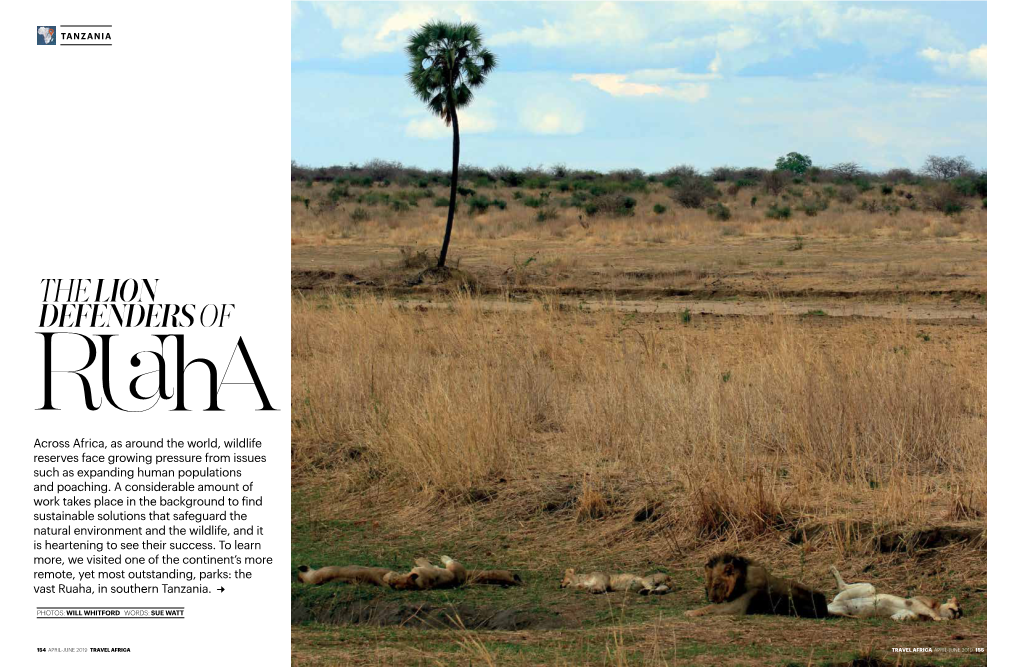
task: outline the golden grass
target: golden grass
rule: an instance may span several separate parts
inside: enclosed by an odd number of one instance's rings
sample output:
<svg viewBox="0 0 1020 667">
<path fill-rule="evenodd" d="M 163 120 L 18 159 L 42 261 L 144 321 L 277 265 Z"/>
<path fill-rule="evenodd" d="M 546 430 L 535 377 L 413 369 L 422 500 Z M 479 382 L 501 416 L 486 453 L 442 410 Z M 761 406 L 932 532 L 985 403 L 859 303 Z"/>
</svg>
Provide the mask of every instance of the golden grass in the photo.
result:
<svg viewBox="0 0 1020 667">
<path fill-rule="evenodd" d="M 899 523 L 982 517 L 986 503 L 985 356 L 983 328 L 971 325 L 965 334 L 922 333 L 923 326 L 911 322 L 815 318 L 698 318 L 686 325 L 680 315 L 628 315 L 610 310 L 564 310 L 546 302 L 527 310 L 489 308 L 467 297 L 424 310 L 405 308 L 397 301 L 297 296 L 292 309 L 293 483 L 323 485 L 339 498 L 381 483 L 410 503 L 470 501 L 476 491 L 503 481 L 568 479 L 575 489 L 577 518 L 593 520 L 636 502 L 663 501 L 673 510 L 674 523 L 687 537 L 753 536 L 794 519 L 841 517 Z"/>
</svg>

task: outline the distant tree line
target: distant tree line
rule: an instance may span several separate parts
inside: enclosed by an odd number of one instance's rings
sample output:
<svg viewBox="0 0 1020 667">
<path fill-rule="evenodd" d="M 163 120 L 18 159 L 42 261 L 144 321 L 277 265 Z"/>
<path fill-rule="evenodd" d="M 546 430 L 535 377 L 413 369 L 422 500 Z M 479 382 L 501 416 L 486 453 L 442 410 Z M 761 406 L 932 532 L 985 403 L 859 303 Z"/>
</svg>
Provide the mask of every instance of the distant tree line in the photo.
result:
<svg viewBox="0 0 1020 667">
<path fill-rule="evenodd" d="M 517 170 L 503 165 L 488 169 L 469 165 L 460 165 L 459 172 L 462 179 L 482 186 L 486 184 L 545 189 L 558 182 L 591 181 L 626 183 L 702 179 L 714 182 L 740 182 L 760 184 L 771 190 L 781 181 L 843 184 L 861 181 L 916 185 L 933 182 L 969 179 L 981 184 L 986 178 L 986 172 L 976 170 L 971 162 L 964 157 L 928 156 L 917 172 L 907 168 L 896 168 L 880 172 L 869 171 L 852 161 L 840 162 L 827 167 L 815 166 L 807 155 L 790 153 L 778 159 L 774 170 L 752 167 L 719 166 L 702 172 L 688 165 L 682 165 L 659 172 L 645 172 L 639 169 L 621 169 L 606 171 L 571 169 L 563 165 L 528 167 Z M 450 185 L 451 172 L 447 170 L 427 170 L 406 166 L 399 162 L 376 159 L 364 163 L 312 168 L 291 163 L 291 181 L 332 182 L 338 180 L 355 185 L 369 186 L 374 184 L 408 186 Z"/>
</svg>

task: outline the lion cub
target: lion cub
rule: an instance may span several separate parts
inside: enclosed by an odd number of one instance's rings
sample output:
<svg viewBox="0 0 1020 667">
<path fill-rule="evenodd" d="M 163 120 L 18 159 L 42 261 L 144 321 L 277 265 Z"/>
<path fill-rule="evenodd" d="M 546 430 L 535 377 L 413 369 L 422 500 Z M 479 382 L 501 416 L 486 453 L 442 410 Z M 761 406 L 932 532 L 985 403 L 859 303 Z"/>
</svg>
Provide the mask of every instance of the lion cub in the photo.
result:
<svg viewBox="0 0 1020 667">
<path fill-rule="evenodd" d="M 416 566 L 407 574 L 388 573 L 382 578 L 385 584 L 396 590 L 421 590 L 455 588 L 461 586 L 467 581 L 468 575 L 467 570 L 458 562 L 447 556 L 442 556 L 440 560 L 445 567 L 440 568 L 433 565 L 426 559 L 415 559 Z"/>
<path fill-rule="evenodd" d="M 671 577 L 663 573 L 657 573 L 644 577 L 631 574 L 606 574 L 602 572 L 597 572 L 585 574 L 577 574 L 574 568 L 569 568 L 565 572 L 560 588 L 574 587 L 584 589 L 596 594 L 618 591 L 638 592 L 642 595 L 660 595 L 668 593 L 671 589 Z"/>
<path fill-rule="evenodd" d="M 713 604 L 699 609 L 685 611 L 685 616 L 764 614 L 786 615 L 818 618 L 827 617 L 826 596 L 800 583 L 771 575 L 764 567 L 749 559 L 728 553 L 724 553 L 709 560 L 705 566 L 706 595 Z"/>
<path fill-rule="evenodd" d="M 936 599 L 918 596 L 907 599 L 902 597 L 886 594 L 877 594 L 874 586 L 869 583 L 846 584 L 835 566 L 831 566 L 830 570 L 836 580 L 839 592 L 827 608 L 830 615 L 853 617 L 857 618 L 880 617 L 890 618 L 898 622 L 929 619 L 935 621 L 960 618 L 963 614 L 956 598 L 952 597 L 944 604 L 940 605 Z"/>
</svg>

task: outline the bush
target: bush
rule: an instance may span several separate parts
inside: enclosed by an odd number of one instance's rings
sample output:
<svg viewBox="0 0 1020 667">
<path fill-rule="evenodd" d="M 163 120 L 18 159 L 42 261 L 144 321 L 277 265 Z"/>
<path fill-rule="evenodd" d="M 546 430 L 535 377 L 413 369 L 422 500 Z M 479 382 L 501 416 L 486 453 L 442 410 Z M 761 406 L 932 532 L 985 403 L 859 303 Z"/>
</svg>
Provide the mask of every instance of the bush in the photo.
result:
<svg viewBox="0 0 1020 667">
<path fill-rule="evenodd" d="M 857 196 L 857 190 L 851 186 L 843 186 L 838 190 L 837 197 L 841 202 L 849 204 L 855 200 Z"/>
<path fill-rule="evenodd" d="M 469 200 L 469 211 L 471 214 L 480 213 L 485 213 L 492 203 L 486 196 L 475 196 Z"/>
<path fill-rule="evenodd" d="M 710 175 L 711 180 L 715 182 L 733 181 L 737 173 L 737 168 L 726 166 L 711 168 Z"/>
<path fill-rule="evenodd" d="M 778 196 L 785 186 L 786 178 L 784 171 L 777 169 L 764 173 L 762 180 L 762 185 L 766 192 L 774 196 Z"/>
<path fill-rule="evenodd" d="M 927 208 L 938 211 L 948 216 L 961 213 L 966 207 L 965 195 L 961 194 L 959 190 L 951 183 L 941 183 L 929 193 L 925 197 L 925 204 Z"/>
<path fill-rule="evenodd" d="M 953 179 L 952 184 L 962 196 L 986 198 L 987 194 L 987 174 L 983 173 L 979 175 L 972 175 L 964 176 Z"/>
<path fill-rule="evenodd" d="M 519 187 L 523 185 L 525 179 L 522 175 L 516 172 L 510 172 L 503 179 L 506 184 L 511 187 Z"/>
<path fill-rule="evenodd" d="M 457 193 L 461 195 L 466 197 L 470 196 L 474 196 L 478 193 L 474 190 L 463 186 L 457 186 Z"/>
<path fill-rule="evenodd" d="M 505 210 L 507 206 L 507 202 L 505 200 L 497 199 L 493 199 L 492 204 L 501 210 Z"/>
<path fill-rule="evenodd" d="M 633 215 L 637 203 L 635 199 L 626 196 L 620 193 L 609 193 L 592 198 L 585 207 L 585 212 L 590 216 L 598 216 L 602 215 L 612 217 L 620 217 Z"/>
<path fill-rule="evenodd" d="M 350 220 L 354 222 L 360 222 L 367 221 L 370 217 L 369 212 L 365 209 L 361 207 L 356 207 L 350 214 Z"/>
<path fill-rule="evenodd" d="M 395 200 L 391 202 L 391 206 L 395 212 L 406 212 L 410 210 L 411 204 L 405 201 L 401 200 Z"/>
<path fill-rule="evenodd" d="M 727 194 L 731 196 L 735 196 L 740 192 L 741 186 L 739 182 L 730 184 L 727 188 Z"/>
<path fill-rule="evenodd" d="M 660 215 L 667 211 L 667 207 L 658 203 L 654 205 L 653 210 L 655 214 Z"/>
<path fill-rule="evenodd" d="M 684 208 L 700 208 L 706 200 L 717 196 L 717 191 L 711 180 L 696 173 L 676 177 L 676 182 L 672 189 L 671 198 Z"/>
<path fill-rule="evenodd" d="M 812 202 L 805 202 L 800 209 L 809 217 L 814 217 L 820 212 L 826 210 L 828 207 L 828 201 L 825 199 L 817 196 Z"/>
<path fill-rule="evenodd" d="M 335 203 L 344 198 L 348 198 L 351 196 L 349 188 L 346 184 L 336 184 L 328 191 L 327 196 L 331 202 Z"/>
<path fill-rule="evenodd" d="M 872 190 L 874 186 L 867 180 L 862 178 L 857 178 L 859 179 L 855 179 L 854 184 L 860 193 L 864 193 Z"/>
<path fill-rule="evenodd" d="M 706 208 L 709 217 L 719 221 L 728 221 L 731 217 L 731 212 L 723 203 L 718 202 Z"/>
<path fill-rule="evenodd" d="M 438 197 L 434 199 L 434 206 L 439 207 L 448 207 L 450 204 L 450 199 L 443 197 Z"/>
<path fill-rule="evenodd" d="M 544 195 L 540 197 L 534 197 L 530 196 L 526 197 L 523 201 L 524 205 L 530 207 L 534 208 L 538 208 L 545 204 L 548 198 Z"/>
<path fill-rule="evenodd" d="M 792 216 L 792 212 L 790 206 L 780 206 L 776 203 L 772 203 L 766 212 L 766 217 L 773 219 L 788 219 Z"/>
<path fill-rule="evenodd" d="M 554 208 L 550 207 L 546 207 L 538 210 L 536 217 L 537 222 L 544 222 L 548 220 L 559 218 L 559 212 Z"/>
<path fill-rule="evenodd" d="M 887 184 L 883 184 L 881 187 L 881 193 L 884 195 L 891 195 L 893 192 L 893 188 L 891 185 Z"/>
</svg>

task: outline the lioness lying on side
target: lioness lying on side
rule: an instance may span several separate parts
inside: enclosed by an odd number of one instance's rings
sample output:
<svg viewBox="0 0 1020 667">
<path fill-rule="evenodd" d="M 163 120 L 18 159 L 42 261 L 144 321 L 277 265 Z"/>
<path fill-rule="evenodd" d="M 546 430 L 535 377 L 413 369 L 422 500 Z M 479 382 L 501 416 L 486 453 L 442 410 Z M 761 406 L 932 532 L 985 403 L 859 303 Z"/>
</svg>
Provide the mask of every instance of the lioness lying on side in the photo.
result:
<svg viewBox="0 0 1020 667">
<path fill-rule="evenodd" d="M 839 592 L 827 607 L 829 615 L 861 618 L 884 617 L 899 621 L 929 620 L 938 621 L 960 618 L 963 614 L 956 598 L 952 597 L 944 604 L 940 605 L 935 598 L 915 596 L 909 599 L 887 594 L 877 594 L 874 586 L 869 583 L 846 584 L 836 568 L 833 565 L 830 569 L 836 580 Z"/>
<path fill-rule="evenodd" d="M 685 616 L 765 614 L 786 615 L 820 618 L 828 616 L 826 597 L 822 593 L 815 591 L 800 583 L 771 575 L 764 567 L 747 558 L 725 553 L 710 559 L 704 567 L 706 596 L 713 603 L 705 607 L 685 612 Z"/>
<path fill-rule="evenodd" d="M 442 556 L 444 567 L 439 569 L 424 559 L 417 559 L 415 568 L 406 574 L 400 574 L 388 568 L 352 565 L 348 566 L 329 566 L 313 570 L 304 564 L 298 568 L 298 579 L 305 584 L 318 585 L 333 581 L 347 583 L 386 586 L 400 590 L 424 590 L 434 588 L 451 588 L 466 584 L 477 585 L 523 586 L 520 576 L 508 570 L 464 570 L 463 566 L 446 556 Z"/>
<path fill-rule="evenodd" d="M 356 584 L 361 583 L 382 586 L 386 585 L 385 577 L 393 572 L 388 568 L 360 566 L 356 565 L 344 566 L 329 566 L 313 570 L 305 565 L 298 567 L 298 578 L 302 583 L 317 585 L 333 581 Z"/>
<path fill-rule="evenodd" d="M 660 595 L 668 593 L 671 589 L 671 579 L 669 575 L 662 573 L 657 573 L 644 577 L 631 574 L 606 574 L 602 572 L 597 572 L 585 574 L 577 574 L 574 568 L 569 568 L 565 572 L 560 588 L 574 587 L 584 589 L 596 594 L 618 591 L 624 591 L 637 592 L 642 595 Z"/>
</svg>

